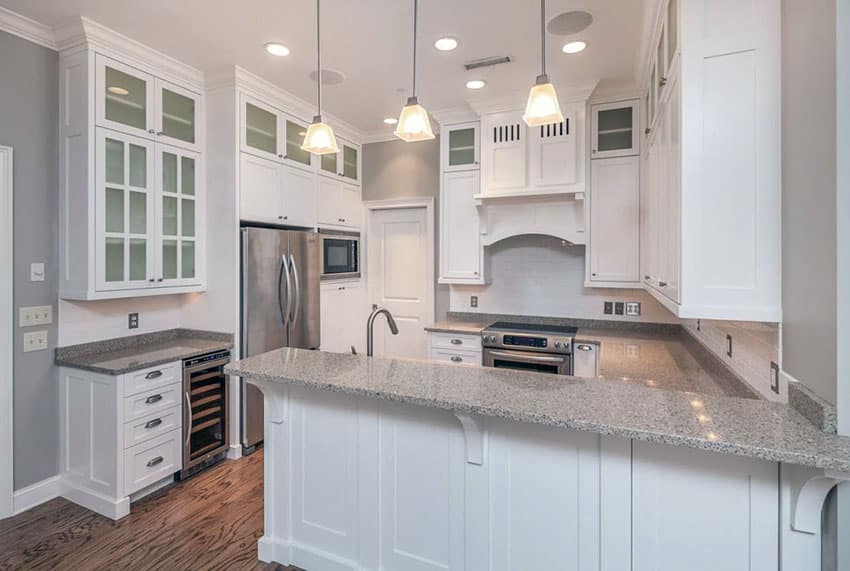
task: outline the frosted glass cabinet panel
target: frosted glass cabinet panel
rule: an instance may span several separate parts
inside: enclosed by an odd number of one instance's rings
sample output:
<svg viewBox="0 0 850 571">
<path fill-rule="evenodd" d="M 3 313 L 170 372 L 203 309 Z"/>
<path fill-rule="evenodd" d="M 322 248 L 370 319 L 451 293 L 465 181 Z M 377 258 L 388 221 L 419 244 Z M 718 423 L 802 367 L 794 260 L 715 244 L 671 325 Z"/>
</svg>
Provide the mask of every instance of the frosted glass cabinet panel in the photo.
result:
<svg viewBox="0 0 850 571">
<path fill-rule="evenodd" d="M 198 95 L 188 90 L 158 80 L 158 97 L 159 121 L 157 136 L 166 142 L 191 149 L 195 149 L 198 141 L 197 121 L 200 99 Z"/>
<path fill-rule="evenodd" d="M 283 158 L 287 161 L 291 161 L 297 166 L 311 166 L 311 153 L 301 149 L 306 133 L 307 127 L 289 119 L 285 120 L 286 151 Z"/>
<path fill-rule="evenodd" d="M 359 179 L 359 166 L 358 157 L 359 153 L 357 148 L 348 144 L 343 143 L 341 146 L 343 165 L 342 176 L 355 181 Z"/>
<path fill-rule="evenodd" d="M 278 156 L 277 116 L 270 111 L 250 102 L 245 102 L 245 116 L 243 121 L 244 129 L 244 138 L 243 147 L 247 147 L 247 150 L 274 156 Z"/>
<path fill-rule="evenodd" d="M 609 103 L 592 106 L 592 134 L 591 159 L 598 159 L 637 155 L 640 153 L 639 144 L 640 139 L 639 135 L 640 121 L 639 115 L 640 105 L 639 99 L 621 102 Z"/>
<path fill-rule="evenodd" d="M 161 243 L 161 261 L 160 274 L 156 280 L 164 285 L 192 284 L 198 274 L 196 270 L 198 251 L 197 245 L 198 211 L 195 192 L 197 185 L 197 166 L 198 158 L 196 154 L 173 147 L 159 146 L 158 151 L 159 171 L 161 175 L 161 183 L 159 197 L 159 226 L 158 231 Z"/>
<path fill-rule="evenodd" d="M 146 137 L 154 136 L 156 132 L 154 125 L 154 104 L 153 97 L 155 77 L 117 61 L 98 55 L 96 59 L 96 86 L 97 90 L 96 101 L 97 123 L 103 126 L 130 134 Z"/>
<path fill-rule="evenodd" d="M 467 123 L 444 127 L 448 134 L 444 136 L 445 145 L 444 156 L 444 172 L 475 169 L 479 169 L 479 123 Z"/>
</svg>

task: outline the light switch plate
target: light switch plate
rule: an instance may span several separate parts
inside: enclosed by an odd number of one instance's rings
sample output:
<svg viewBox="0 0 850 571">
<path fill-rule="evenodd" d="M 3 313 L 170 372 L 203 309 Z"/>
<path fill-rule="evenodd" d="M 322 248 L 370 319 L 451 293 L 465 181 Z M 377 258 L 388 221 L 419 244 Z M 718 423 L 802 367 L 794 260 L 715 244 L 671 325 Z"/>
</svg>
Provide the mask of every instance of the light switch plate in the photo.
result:
<svg viewBox="0 0 850 571">
<path fill-rule="evenodd" d="M 26 333 L 24 335 L 24 343 L 23 352 L 29 352 L 38 351 L 47 349 L 48 340 L 48 333 L 45 329 L 41 331 L 37 331 Z"/>
<path fill-rule="evenodd" d="M 34 282 L 43 281 L 45 280 L 45 264 L 41 262 L 33 262 L 30 266 L 30 281 Z"/>
<path fill-rule="evenodd" d="M 39 306 L 23 307 L 19 308 L 19 327 L 26 327 L 38 325 L 44 325 L 52 323 L 52 306 Z"/>
</svg>

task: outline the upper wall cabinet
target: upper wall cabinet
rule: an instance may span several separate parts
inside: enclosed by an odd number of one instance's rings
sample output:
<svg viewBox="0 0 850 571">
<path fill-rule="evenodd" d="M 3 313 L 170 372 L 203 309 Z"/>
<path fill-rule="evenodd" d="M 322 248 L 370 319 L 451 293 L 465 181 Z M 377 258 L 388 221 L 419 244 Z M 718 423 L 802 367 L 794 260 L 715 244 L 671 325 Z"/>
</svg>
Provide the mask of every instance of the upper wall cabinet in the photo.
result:
<svg viewBox="0 0 850 571">
<path fill-rule="evenodd" d="M 639 144 L 640 138 L 639 101 L 631 101 L 600 104 L 591 106 L 592 121 L 591 136 L 591 159 L 597 159 L 637 155 L 641 152 Z"/>
<path fill-rule="evenodd" d="M 103 299 L 203 291 L 205 287 L 205 182 L 202 150 L 203 100 L 200 86 L 189 79 L 184 85 L 172 75 L 162 79 L 150 65 L 158 56 L 151 54 L 141 63 L 103 48 L 104 52 L 74 49 L 60 53 L 60 139 L 60 297 L 67 299 Z M 163 68 L 175 70 L 174 62 L 163 62 Z"/>
<path fill-rule="evenodd" d="M 308 170 L 314 170 L 313 154 L 301 149 L 307 128 L 306 123 L 250 97 L 245 97 L 242 102 L 241 133 L 241 150 L 263 158 L 280 161 L 293 167 Z"/>
<path fill-rule="evenodd" d="M 321 174 L 331 177 L 339 177 L 351 183 L 359 184 L 360 180 L 360 147 L 339 137 L 337 137 L 337 141 L 339 149 L 338 153 L 327 154 L 319 156 L 319 170 Z"/>
<path fill-rule="evenodd" d="M 158 78 L 152 75 L 98 53 L 95 57 L 96 67 L 96 95 L 95 100 L 97 125 L 132 135 L 155 139 L 162 142 L 194 150 L 199 150 L 199 118 L 201 99 L 199 93 Z"/>
<path fill-rule="evenodd" d="M 443 172 L 448 172 L 470 170 L 478 170 L 480 158 L 479 129 L 479 122 L 475 122 L 446 126 L 441 134 L 441 141 Z"/>
</svg>

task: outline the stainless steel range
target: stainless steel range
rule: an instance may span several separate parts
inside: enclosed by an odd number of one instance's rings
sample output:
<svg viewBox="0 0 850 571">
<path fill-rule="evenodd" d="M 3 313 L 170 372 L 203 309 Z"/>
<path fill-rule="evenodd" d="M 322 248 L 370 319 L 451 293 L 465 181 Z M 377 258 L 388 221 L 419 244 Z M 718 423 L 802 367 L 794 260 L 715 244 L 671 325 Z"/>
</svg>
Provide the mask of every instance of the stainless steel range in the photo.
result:
<svg viewBox="0 0 850 571">
<path fill-rule="evenodd" d="M 490 367 L 532 371 L 564 375 L 573 375 L 573 341 L 577 331 L 575 327 L 547 325 L 498 322 L 482 331 L 483 359 L 483 366 Z"/>
</svg>

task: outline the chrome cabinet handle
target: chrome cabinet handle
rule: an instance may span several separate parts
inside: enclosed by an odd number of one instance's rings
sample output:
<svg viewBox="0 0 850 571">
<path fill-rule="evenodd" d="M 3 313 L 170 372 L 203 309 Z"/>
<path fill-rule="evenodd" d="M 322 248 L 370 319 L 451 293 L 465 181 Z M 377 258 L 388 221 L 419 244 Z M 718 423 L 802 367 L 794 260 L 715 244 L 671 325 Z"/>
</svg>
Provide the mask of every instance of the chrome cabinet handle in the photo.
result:
<svg viewBox="0 0 850 571">
<path fill-rule="evenodd" d="M 145 403 L 148 404 L 152 404 L 161 401 L 163 398 L 161 394 L 156 394 L 150 396 L 146 398 Z"/>
<path fill-rule="evenodd" d="M 148 132 L 150 134 L 155 134 L 155 130 L 153 129 L 149 129 Z"/>
<path fill-rule="evenodd" d="M 162 376 L 163 374 L 161 370 L 155 370 L 157 371 L 152 371 L 145 375 L 145 379 L 150 380 L 158 378 Z"/>
<path fill-rule="evenodd" d="M 659 281 L 658 283 L 659 287 L 667 287 L 667 282 L 663 281 Z"/>
<path fill-rule="evenodd" d="M 161 418 L 157 418 L 147 422 L 145 425 L 145 428 L 148 429 L 154 428 L 162 424 L 162 422 Z"/>
<path fill-rule="evenodd" d="M 461 362 L 463 361 L 462 357 L 458 356 L 451 356 L 450 359 L 451 361 L 456 362 Z"/>
<path fill-rule="evenodd" d="M 464 342 L 460 339 L 455 338 L 450 340 L 451 344 L 456 345 L 460 345 Z"/>
<path fill-rule="evenodd" d="M 301 298 L 301 291 L 300 280 L 293 254 L 290 256 L 290 269 L 293 275 L 295 293 L 294 298 L 295 298 L 290 316 L 290 321 L 293 326 L 297 323 L 298 317 L 298 313 L 300 312 Z"/>
<path fill-rule="evenodd" d="M 191 401 L 189 392 L 188 391 L 184 393 L 185 398 L 185 402 L 187 406 L 187 411 L 188 427 L 186 433 L 185 446 L 189 446 L 193 425 L 192 420 L 192 416 Z"/>
<path fill-rule="evenodd" d="M 576 346 L 576 349 L 582 351 L 591 351 L 593 350 L 592 346 L 585 344 L 581 344 Z"/>
<path fill-rule="evenodd" d="M 664 87 L 667 83 L 668 81 L 666 77 L 661 77 L 659 80 L 659 85 L 660 87 Z"/>
<path fill-rule="evenodd" d="M 164 458 L 161 456 L 157 456 L 146 463 L 147 467 L 152 467 L 156 466 L 164 461 Z"/>
</svg>

